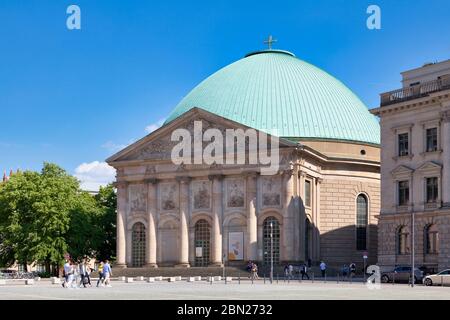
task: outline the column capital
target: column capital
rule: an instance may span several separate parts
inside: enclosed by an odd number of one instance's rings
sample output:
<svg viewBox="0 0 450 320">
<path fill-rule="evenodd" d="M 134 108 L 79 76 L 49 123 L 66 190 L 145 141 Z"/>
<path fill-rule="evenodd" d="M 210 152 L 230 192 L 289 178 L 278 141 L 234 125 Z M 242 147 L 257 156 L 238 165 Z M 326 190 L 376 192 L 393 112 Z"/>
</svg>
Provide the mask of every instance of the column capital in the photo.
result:
<svg viewBox="0 0 450 320">
<path fill-rule="evenodd" d="M 145 179 L 145 181 L 146 183 L 154 185 L 158 183 L 159 181 L 159 179 L 155 178 L 147 178 L 149 179 Z"/>
<path fill-rule="evenodd" d="M 212 175 L 208 175 L 208 179 L 211 181 L 215 180 L 219 180 L 220 181 L 224 179 L 224 175 L 218 174 L 214 174 Z"/>
<path fill-rule="evenodd" d="M 450 122 L 450 110 L 448 110 L 440 112 L 440 115 L 442 122 L 446 123 Z"/>
<path fill-rule="evenodd" d="M 287 168 L 289 169 L 284 169 L 279 171 L 280 175 L 287 176 L 289 177 L 293 175 L 294 171 L 292 168 Z"/>
<path fill-rule="evenodd" d="M 190 182 L 192 179 L 191 177 L 187 176 L 179 176 L 175 178 L 176 180 L 177 181 L 182 184 L 186 184 Z"/>
<path fill-rule="evenodd" d="M 129 184 L 129 182 L 127 181 L 117 181 L 113 183 L 113 186 L 117 188 L 123 188 L 128 186 Z"/>
</svg>

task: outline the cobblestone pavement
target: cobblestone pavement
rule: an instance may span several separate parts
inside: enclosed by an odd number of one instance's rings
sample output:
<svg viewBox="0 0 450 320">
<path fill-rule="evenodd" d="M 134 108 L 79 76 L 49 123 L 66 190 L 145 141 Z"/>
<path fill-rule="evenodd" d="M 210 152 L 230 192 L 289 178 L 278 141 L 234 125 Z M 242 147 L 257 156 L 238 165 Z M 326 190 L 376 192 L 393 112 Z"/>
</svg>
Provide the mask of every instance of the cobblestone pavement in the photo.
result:
<svg viewBox="0 0 450 320">
<path fill-rule="evenodd" d="M 24 299 L 28 300 L 41 299 L 83 299 L 87 300 L 96 299 L 170 299 L 221 299 L 226 300 L 241 299 L 260 300 L 283 299 L 295 300 L 314 299 L 341 299 L 345 300 L 358 299 L 439 299 L 450 300 L 450 287 L 427 287 L 417 284 L 413 289 L 405 284 L 383 284 L 380 289 L 369 290 L 364 283 L 342 283 L 330 282 L 326 283 L 317 281 L 313 283 L 305 281 L 301 283 L 296 282 L 272 284 L 260 281 L 253 284 L 248 281 L 235 282 L 226 284 L 222 282 L 215 282 L 211 284 L 205 281 L 190 283 L 183 281 L 171 283 L 165 281 L 152 283 L 141 282 L 127 283 L 116 281 L 112 283 L 112 287 L 64 289 L 59 285 L 53 285 L 46 281 L 41 281 L 33 285 L 27 286 L 21 283 L 9 284 L 0 286 L 0 299 Z"/>
</svg>

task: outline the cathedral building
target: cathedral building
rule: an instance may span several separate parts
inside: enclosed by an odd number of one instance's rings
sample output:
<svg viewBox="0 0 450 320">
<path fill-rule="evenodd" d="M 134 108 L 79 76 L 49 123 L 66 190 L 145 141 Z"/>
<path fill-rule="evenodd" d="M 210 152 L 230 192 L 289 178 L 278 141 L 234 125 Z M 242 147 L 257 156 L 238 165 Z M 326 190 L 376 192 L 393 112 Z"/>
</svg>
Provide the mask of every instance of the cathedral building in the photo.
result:
<svg viewBox="0 0 450 320">
<path fill-rule="evenodd" d="M 117 170 L 117 267 L 141 267 L 176 266 L 180 267 L 238 265 L 250 260 L 268 265 L 272 260 L 275 264 L 325 261 L 329 265 L 340 266 L 354 262 L 362 267 L 364 255 L 370 264 L 377 261 L 377 216 L 380 210 L 380 146 L 379 123 L 357 96 L 341 82 L 322 70 L 295 57 L 294 53 L 270 49 L 250 53 L 241 59 L 219 70 L 195 87 L 172 111 L 162 127 L 109 158 L 107 162 Z M 247 136 L 245 163 L 195 162 L 173 163 L 173 150 L 180 141 L 173 141 L 173 132 L 183 128 L 194 135 L 199 122 L 203 134 L 209 128 L 225 134 L 228 129 L 266 133 L 279 139 L 279 154 L 276 171 L 268 175 L 264 171 L 266 164 L 248 162 L 250 154 L 262 146 L 254 147 Z M 201 146 L 207 145 L 204 139 L 200 138 Z"/>
</svg>

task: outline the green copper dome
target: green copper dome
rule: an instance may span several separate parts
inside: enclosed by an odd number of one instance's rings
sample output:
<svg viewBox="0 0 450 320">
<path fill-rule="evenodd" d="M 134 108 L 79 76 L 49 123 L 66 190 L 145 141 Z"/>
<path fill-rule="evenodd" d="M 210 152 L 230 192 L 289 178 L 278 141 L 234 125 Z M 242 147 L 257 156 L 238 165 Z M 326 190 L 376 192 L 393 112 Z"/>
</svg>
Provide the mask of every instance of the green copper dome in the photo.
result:
<svg viewBox="0 0 450 320">
<path fill-rule="evenodd" d="M 249 54 L 244 58 L 221 69 L 203 81 L 188 94 L 177 106 L 165 122 L 168 123 L 192 108 L 197 107 L 253 128 L 268 132 L 272 129 L 277 129 L 278 136 L 289 138 L 305 138 L 356 141 L 374 144 L 380 144 L 380 130 L 379 123 L 357 96 L 341 82 L 322 70 L 297 58 L 291 53 L 279 50 L 266 50 Z"/>
</svg>

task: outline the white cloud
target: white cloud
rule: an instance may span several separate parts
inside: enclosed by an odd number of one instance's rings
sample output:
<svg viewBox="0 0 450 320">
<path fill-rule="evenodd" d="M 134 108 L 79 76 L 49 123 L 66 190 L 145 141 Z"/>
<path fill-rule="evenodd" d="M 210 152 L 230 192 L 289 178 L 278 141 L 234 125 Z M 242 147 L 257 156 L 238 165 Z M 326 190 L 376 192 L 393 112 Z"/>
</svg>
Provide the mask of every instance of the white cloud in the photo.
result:
<svg viewBox="0 0 450 320">
<path fill-rule="evenodd" d="M 114 181 L 115 179 L 116 170 L 105 162 L 93 161 L 94 162 L 80 164 L 75 170 L 74 176 L 81 181 L 81 189 L 89 191 L 97 191 L 100 186 L 104 186 Z"/>
<path fill-rule="evenodd" d="M 148 125 L 145 129 L 146 132 L 149 133 L 150 133 L 156 130 L 162 126 L 165 120 L 166 119 L 160 119 L 155 123 Z"/>
</svg>

